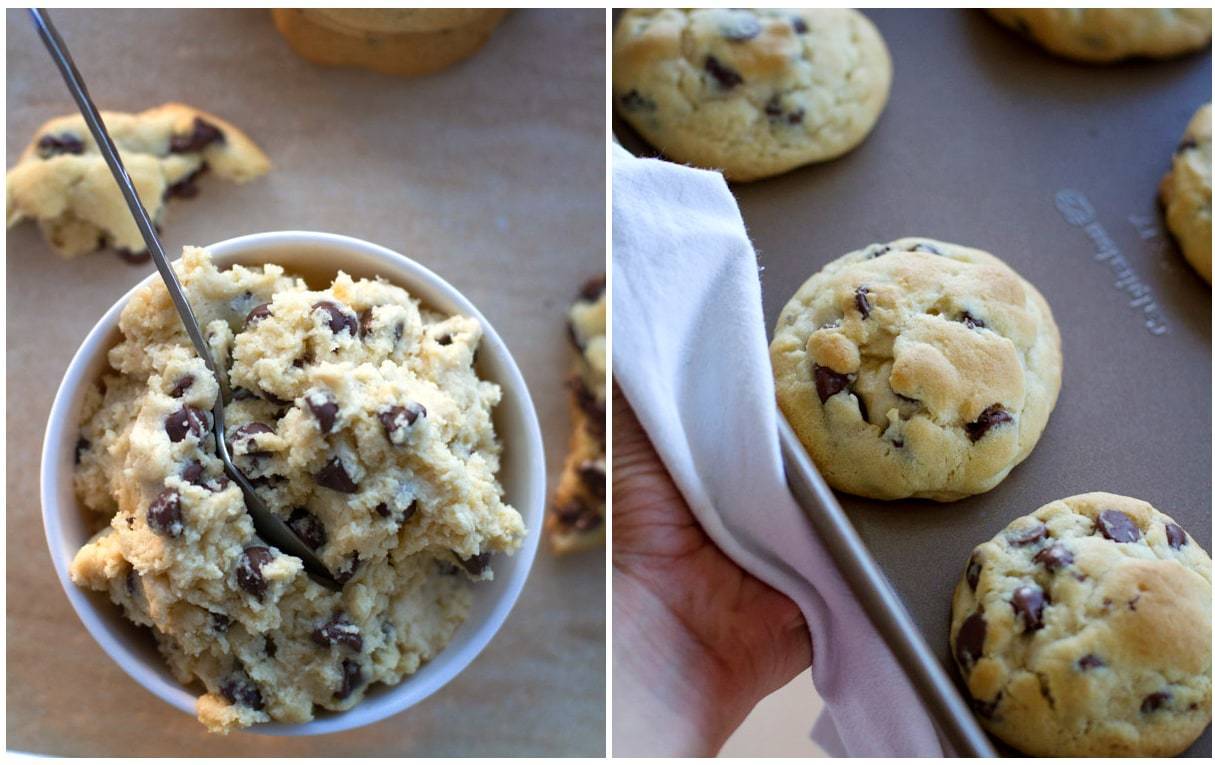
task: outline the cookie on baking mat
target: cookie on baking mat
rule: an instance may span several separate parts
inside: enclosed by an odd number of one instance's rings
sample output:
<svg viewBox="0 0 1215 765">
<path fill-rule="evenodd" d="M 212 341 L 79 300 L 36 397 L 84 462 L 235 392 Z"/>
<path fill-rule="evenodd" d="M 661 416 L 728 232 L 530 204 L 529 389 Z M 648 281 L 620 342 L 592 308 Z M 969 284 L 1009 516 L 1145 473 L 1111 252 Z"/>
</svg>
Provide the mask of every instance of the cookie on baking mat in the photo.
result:
<svg viewBox="0 0 1215 765">
<path fill-rule="evenodd" d="M 1184 135 L 1173 156 L 1171 169 L 1160 184 L 1160 196 L 1165 212 L 1167 224 L 1183 254 L 1197 272 L 1210 284 L 1211 278 L 1212 229 L 1211 224 L 1211 181 L 1212 163 L 1211 140 L 1211 105 L 1208 103 L 1199 108 L 1188 125 Z"/>
<path fill-rule="evenodd" d="M 778 174 L 808 163 L 830 160 L 856 147 L 871 130 L 886 102 L 892 75 L 891 61 L 880 33 L 864 16 L 852 10 L 808 9 L 635 9 L 624 12 L 615 32 L 613 59 L 613 96 L 620 115 L 665 156 L 676 161 L 722 171 L 729 180 L 748 181 Z"/>
<path fill-rule="evenodd" d="M 999 259 L 981 250 L 918 237 L 867 246 L 833 261 L 803 284 L 781 312 L 770 348 L 779 406 L 825 479 L 837 490 L 878 499 L 917 497 L 948 501 L 990 490 L 1030 453 L 1046 425 L 1060 389 L 1062 360 L 1058 330 L 1043 295 Z"/>
<path fill-rule="evenodd" d="M 1170 9 L 1164 8 L 1087 8 L 1081 9 L 1047 8 L 1030 9 L 1002 8 L 987 11 L 1001 24 L 1017 31 L 1056 55 L 1091 63 L 1106 63 L 1133 57 L 1170 58 L 1208 46 L 1211 39 L 1211 10 L 1207 8 Z"/>
<path fill-rule="evenodd" d="M 952 651 L 982 725 L 1005 742 L 1032 756 L 1167 756 L 1183 752 L 1211 721 L 1211 557 L 1174 521 L 1142 500 L 1105 493 L 1088 493 L 1052 502 L 1013 522 L 996 537 L 975 549 L 955 590 L 950 633 Z"/>
</svg>

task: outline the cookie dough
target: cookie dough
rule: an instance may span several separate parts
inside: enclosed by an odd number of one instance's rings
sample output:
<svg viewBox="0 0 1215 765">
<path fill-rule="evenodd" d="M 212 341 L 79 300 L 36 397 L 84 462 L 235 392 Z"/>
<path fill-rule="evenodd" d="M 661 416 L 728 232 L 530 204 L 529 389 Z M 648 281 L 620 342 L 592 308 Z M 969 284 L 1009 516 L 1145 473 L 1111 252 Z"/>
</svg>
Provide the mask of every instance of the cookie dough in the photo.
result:
<svg viewBox="0 0 1215 765">
<path fill-rule="evenodd" d="M 996 257 L 979 250 L 919 237 L 868 246 L 833 261 L 803 284 L 781 312 L 770 348 L 779 406 L 827 482 L 841 491 L 879 499 L 918 497 L 949 501 L 990 490 L 1030 453 L 1044 428 L 1059 391 L 1062 361 L 1059 334 L 1047 303 L 1037 290 Z"/>
<path fill-rule="evenodd" d="M 204 250 L 188 247 L 175 267 L 230 389 L 225 415 L 233 458 L 259 489 L 259 495 L 320 557 L 344 588 L 332 593 L 305 576 L 300 562 L 257 538 L 238 486 L 228 481 L 214 450 L 210 412 L 220 388 L 194 352 L 160 281 L 138 291 L 120 316 L 121 342 L 108 353 L 112 370 L 86 398 L 77 448 L 76 495 L 106 525 L 77 553 L 70 569 L 74 583 L 109 594 L 133 622 L 150 627 L 175 677 L 203 684 L 197 716 L 210 730 L 223 732 L 264 721 L 295 722 L 311 720 L 315 708 L 345 710 L 357 704 L 372 683 L 395 684 L 443 649 L 470 609 L 469 581 L 492 578 L 491 555 L 516 550 L 525 532 L 520 513 L 503 502 L 498 472 L 500 449 L 490 416 L 501 389 L 478 378 L 472 364 L 483 329 L 472 317 L 436 315 L 393 284 L 338 275 L 329 288 L 313 290 L 275 265 L 217 270 Z"/>
<path fill-rule="evenodd" d="M 992 733 L 1030 756 L 1169 756 L 1185 751 L 1211 721 L 1211 560 L 1200 544 L 1174 521 L 1142 500 L 1105 493 L 1088 493 L 1052 502 L 1013 522 L 995 538 L 975 548 L 953 596 L 951 647 L 981 723 Z"/>
<path fill-rule="evenodd" d="M 574 428 L 569 451 L 554 499 L 553 509 L 546 522 L 550 543 L 558 554 L 600 546 L 606 537 L 604 524 L 606 489 L 605 434 L 606 424 L 606 308 L 605 279 L 601 277 L 587 282 L 568 312 L 569 336 L 579 353 L 570 380 L 571 412 Z"/>
<path fill-rule="evenodd" d="M 471 56 L 484 45 L 508 11 L 504 9 L 389 9 L 272 9 L 274 24 L 296 54 L 314 63 L 329 66 L 362 68 L 390 75 L 413 76 L 435 73 Z"/>
<path fill-rule="evenodd" d="M 730 181 L 750 181 L 842 155 L 859 144 L 872 129 L 887 100 L 892 74 L 891 61 L 880 33 L 864 16 L 852 10 L 826 9 L 635 9 L 624 12 L 614 33 L 613 94 L 618 113 L 647 140 L 672 160 L 723 171 Z"/>
<path fill-rule="evenodd" d="M 1160 195 L 1165 211 L 1167 225 L 1179 244 L 1183 254 L 1197 272 L 1210 284 L 1211 278 L 1212 229 L 1211 224 L 1211 181 L 1212 163 L 1211 140 L 1211 105 L 1208 103 L 1198 109 L 1188 125 L 1181 142 L 1173 155 L 1172 168 L 1160 184 Z"/>
<path fill-rule="evenodd" d="M 8 227 L 29 219 L 36 220 L 50 246 L 63 257 L 74 257 L 111 246 L 139 263 L 147 259 L 145 244 L 117 185 L 81 115 L 56 118 L 44 124 L 6 177 Z M 244 133 L 218 117 L 183 104 L 171 103 L 136 114 L 102 112 L 102 118 L 148 213 L 155 223 L 162 224 L 168 199 L 195 197 L 198 193 L 197 179 L 207 171 L 240 184 L 268 172 L 270 161 Z"/>
<path fill-rule="evenodd" d="M 1145 8 L 1025 9 L 1003 8 L 988 11 L 997 21 L 1031 39 L 1047 50 L 1060 56 L 1090 63 L 1106 63 L 1133 57 L 1170 58 L 1208 46 L 1211 39 L 1211 10 L 1207 8 L 1168 9 L 1164 8 Z"/>
</svg>

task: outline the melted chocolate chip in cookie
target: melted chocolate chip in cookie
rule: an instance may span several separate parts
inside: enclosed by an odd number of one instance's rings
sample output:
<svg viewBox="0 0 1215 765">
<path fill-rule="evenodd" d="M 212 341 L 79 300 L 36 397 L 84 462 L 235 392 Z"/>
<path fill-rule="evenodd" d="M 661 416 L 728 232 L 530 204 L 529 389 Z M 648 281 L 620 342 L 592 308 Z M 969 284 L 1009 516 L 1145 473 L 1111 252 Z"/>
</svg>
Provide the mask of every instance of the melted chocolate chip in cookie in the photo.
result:
<svg viewBox="0 0 1215 765">
<path fill-rule="evenodd" d="M 341 666 L 341 683 L 339 688 L 335 693 L 335 699 L 342 700 L 347 698 L 364 683 L 361 667 L 355 660 L 343 659 Z"/>
<path fill-rule="evenodd" d="M 986 325 L 982 320 L 975 317 L 968 311 L 964 311 L 960 317 L 959 320 L 971 329 L 980 328 L 984 328 Z"/>
<path fill-rule="evenodd" d="M 975 421 L 965 425 L 965 430 L 969 439 L 973 442 L 977 442 L 992 428 L 1007 423 L 1013 422 L 1013 417 L 998 404 L 993 404 L 985 409 Z"/>
<path fill-rule="evenodd" d="M 168 186 L 163 193 L 163 198 L 167 200 L 175 198 L 191 199 L 197 196 L 199 192 L 196 182 L 202 175 L 206 173 L 208 168 L 205 163 L 196 170 L 179 180 Z"/>
<path fill-rule="evenodd" d="M 1166 532 L 1166 536 L 1169 546 L 1174 549 L 1179 549 L 1187 543 L 1188 539 L 1186 532 L 1178 525 L 1174 523 L 1168 523 L 1165 528 Z"/>
<path fill-rule="evenodd" d="M 1081 671 L 1087 671 L 1105 666 L 1105 662 L 1099 657 L 1094 654 L 1086 654 L 1078 659 L 1077 665 Z"/>
<path fill-rule="evenodd" d="M 1044 627 L 1043 614 L 1046 603 L 1045 596 L 1041 588 L 1036 585 L 1024 585 L 1015 589 L 1012 594 L 1011 603 L 1014 613 L 1021 617 L 1026 632 L 1034 632 Z"/>
<path fill-rule="evenodd" d="M 969 586 L 972 591 L 976 590 L 977 586 L 982 570 L 982 563 L 977 551 L 972 554 L 968 562 L 965 575 L 966 580 Z"/>
<path fill-rule="evenodd" d="M 803 18 L 795 16 L 791 18 L 790 22 L 795 33 L 800 34 L 806 34 L 809 30 L 807 25 Z"/>
<path fill-rule="evenodd" d="M 1140 707 L 1140 711 L 1145 714 L 1157 711 L 1166 705 L 1172 698 L 1171 693 L 1164 691 L 1161 691 L 1152 693 L 1145 697 Z"/>
<path fill-rule="evenodd" d="M 63 133 L 58 135 L 45 135 L 40 138 L 37 144 L 37 152 L 40 158 L 45 159 L 64 154 L 78 155 L 83 154 L 85 148 L 81 139 L 69 133 Z"/>
<path fill-rule="evenodd" d="M 335 336 L 348 331 L 352 337 L 359 337 L 359 327 L 357 317 L 343 306 L 331 301 L 319 301 L 312 306 L 312 310 L 324 312 L 327 317 L 326 323 L 330 330 Z"/>
<path fill-rule="evenodd" d="M 338 612 L 328 621 L 314 629 L 311 635 L 313 642 L 322 647 L 329 647 L 335 645 L 341 645 L 358 652 L 362 651 L 363 641 L 358 626 L 352 623 L 344 612 Z"/>
<path fill-rule="evenodd" d="M 857 309 L 863 319 L 867 319 L 870 315 L 871 307 L 868 299 L 869 289 L 865 286 L 860 286 L 855 290 L 854 297 L 854 302 Z"/>
<path fill-rule="evenodd" d="M 715 57 L 710 55 L 706 59 L 704 66 L 707 73 L 711 75 L 721 88 L 726 90 L 731 89 L 743 83 L 743 78 L 737 71 L 723 64 Z"/>
<path fill-rule="evenodd" d="M 191 132 L 181 135 L 175 135 L 170 138 L 169 153 L 189 153 L 201 151 L 212 143 L 224 141 L 224 136 L 221 130 L 214 125 L 199 117 L 195 117 L 191 127 Z"/>
<path fill-rule="evenodd" d="M 957 634 L 955 641 L 955 658 L 964 672 L 968 672 L 975 662 L 982 656 L 986 635 L 986 623 L 981 613 L 974 613 L 964 621 Z"/>
<path fill-rule="evenodd" d="M 488 569 L 491 555 L 489 552 L 483 552 L 467 558 L 459 558 L 459 562 L 468 573 L 474 576 L 478 576 Z"/>
<path fill-rule="evenodd" d="M 74 454 L 74 464 L 78 464 L 80 463 L 83 452 L 88 450 L 91 446 L 91 442 L 87 439 L 80 437 L 76 442 Z"/>
<path fill-rule="evenodd" d="M 642 111 L 653 111 L 657 108 L 655 102 L 643 96 L 635 89 L 631 89 L 623 94 L 620 98 L 620 104 L 622 109 L 635 112 Z"/>
<path fill-rule="evenodd" d="M 1074 563 L 1074 556 L 1061 543 L 1057 543 L 1045 548 L 1040 551 L 1034 556 L 1033 560 L 1044 567 L 1048 571 L 1053 572 Z"/>
<path fill-rule="evenodd" d="M 1129 543 L 1138 541 L 1140 537 L 1140 530 L 1133 520 L 1125 514 L 1116 510 L 1103 510 L 1099 513 L 1096 523 L 1097 530 L 1106 538 L 1117 543 Z"/>
<path fill-rule="evenodd" d="M 1010 532 L 1004 536 L 1010 546 L 1019 547 L 1031 545 L 1041 540 L 1047 536 L 1047 527 L 1043 524 L 1039 523 L 1033 526 Z"/>
<path fill-rule="evenodd" d="M 815 364 L 813 368 L 816 390 L 822 404 L 828 399 L 846 389 L 853 379 L 852 375 L 838 373 L 824 366 Z"/>
<path fill-rule="evenodd" d="M 587 531 L 600 525 L 603 519 L 600 513 L 580 499 L 575 497 L 562 504 L 555 506 L 553 510 L 559 522 L 567 528 L 580 531 Z"/>
<path fill-rule="evenodd" d="M 577 473 L 582 484 L 593 496 L 603 499 L 606 495 L 606 476 L 604 466 L 601 462 L 590 460 L 585 460 L 577 466 Z"/>
<path fill-rule="evenodd" d="M 229 703 L 247 707 L 254 710 L 261 710 L 264 705 L 263 699 L 259 689 L 249 676 L 242 671 L 236 671 L 225 679 L 220 685 L 219 692 Z"/>
</svg>

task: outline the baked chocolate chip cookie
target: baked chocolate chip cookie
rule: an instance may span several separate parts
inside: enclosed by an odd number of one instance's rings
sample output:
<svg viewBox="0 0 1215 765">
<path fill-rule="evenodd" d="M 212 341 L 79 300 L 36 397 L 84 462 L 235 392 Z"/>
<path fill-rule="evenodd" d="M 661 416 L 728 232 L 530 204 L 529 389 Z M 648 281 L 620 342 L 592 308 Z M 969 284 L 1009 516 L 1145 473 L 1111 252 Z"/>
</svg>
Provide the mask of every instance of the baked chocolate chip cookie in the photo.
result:
<svg viewBox="0 0 1215 765">
<path fill-rule="evenodd" d="M 1160 184 L 1160 196 L 1165 212 L 1167 224 L 1186 258 L 1196 271 L 1210 284 L 1211 278 L 1211 257 L 1212 239 L 1211 216 L 1211 179 L 1212 163 L 1211 140 L 1211 105 L 1208 103 L 1199 108 L 1187 126 L 1185 133 L 1172 158 L 1172 167 Z"/>
<path fill-rule="evenodd" d="M 770 348 L 779 406 L 827 482 L 841 491 L 879 499 L 918 497 L 949 501 L 990 490 L 1030 454 L 1045 426 L 1059 393 L 1062 361 L 1059 334 L 1046 301 L 1038 291 L 999 259 L 981 250 L 918 237 L 867 246 L 833 261 L 803 284 L 781 312 Z"/>
<path fill-rule="evenodd" d="M 51 247 L 63 257 L 73 257 L 111 246 L 137 263 L 147 259 L 146 247 L 123 197 L 81 116 L 74 115 L 54 119 L 44 124 L 6 177 L 8 227 L 27 219 L 36 220 Z M 167 200 L 192 198 L 198 194 L 197 178 L 209 170 L 224 179 L 242 183 L 264 174 L 271 167 L 268 159 L 246 134 L 215 116 L 183 104 L 171 103 L 136 114 L 102 112 L 102 117 L 147 212 L 157 224 L 162 223 Z"/>
<path fill-rule="evenodd" d="M 729 180 L 749 181 L 777 174 L 805 164 L 832 159 L 856 147 L 872 129 L 886 102 L 892 75 L 891 60 L 879 32 L 863 15 L 848 9 L 632 9 L 623 14 L 615 31 L 613 59 L 613 94 L 619 114 L 647 140 L 672 160 L 722 171 Z"/>
<path fill-rule="evenodd" d="M 606 395 L 606 302 L 604 277 L 599 277 L 586 283 L 569 310 L 568 319 L 569 337 L 579 353 L 569 383 L 571 394 L 571 414 L 574 425 L 569 451 L 546 524 L 551 545 L 558 554 L 591 548 L 602 544 L 605 536 L 606 465 L 605 461 Z"/>
<path fill-rule="evenodd" d="M 975 548 L 954 593 L 950 635 L 952 651 L 982 725 L 1005 742 L 1032 756 L 1170 756 L 1185 750 L 1211 722 L 1211 560 L 1200 544 L 1174 521 L 1142 500 L 1105 493 L 1089 493 L 1052 502 L 1013 522 L 995 538 Z"/>
<path fill-rule="evenodd" d="M 1211 39 L 1211 10 L 1207 8 L 1168 9 L 1164 8 L 1090 8 L 1077 9 L 1049 8 L 1027 9 L 1001 8 L 988 11 L 1001 24 L 1017 31 L 1056 55 L 1091 63 L 1106 63 L 1132 57 L 1169 58 L 1208 46 Z"/>
</svg>

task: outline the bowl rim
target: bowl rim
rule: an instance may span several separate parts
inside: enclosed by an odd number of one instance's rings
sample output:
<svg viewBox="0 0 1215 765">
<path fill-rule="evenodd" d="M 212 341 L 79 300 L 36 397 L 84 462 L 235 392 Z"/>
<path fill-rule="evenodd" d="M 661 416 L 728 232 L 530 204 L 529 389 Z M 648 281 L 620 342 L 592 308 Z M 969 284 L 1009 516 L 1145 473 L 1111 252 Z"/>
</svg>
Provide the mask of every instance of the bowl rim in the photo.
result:
<svg viewBox="0 0 1215 765">
<path fill-rule="evenodd" d="M 324 716 L 301 723 L 262 723 L 243 730 L 266 735 L 299 736 L 333 733 L 372 724 L 408 709 L 438 691 L 470 665 L 500 630 L 522 591 L 537 554 L 546 501 L 547 479 L 542 437 L 534 402 L 520 369 L 495 328 L 467 297 L 436 273 L 399 252 L 365 240 L 338 234 L 300 230 L 286 230 L 240 235 L 204 247 L 213 257 L 238 259 L 243 254 L 295 245 L 332 247 L 335 251 L 354 251 L 391 264 L 399 274 L 408 274 L 408 278 L 384 278 L 411 291 L 421 283 L 454 305 L 456 311 L 479 320 L 483 328 L 482 347 L 493 346 L 501 373 L 493 381 L 517 394 L 513 404 L 522 427 L 513 436 L 524 464 L 524 493 L 531 496 L 531 507 L 516 507 L 528 528 L 519 550 L 515 551 L 509 579 L 503 589 L 487 606 L 489 614 L 466 643 L 454 652 L 449 645 L 421 666 L 433 668 L 422 683 L 411 683 L 412 675 L 385 689 L 370 705 L 366 700 L 345 711 L 323 711 Z M 43 438 L 39 471 L 42 520 L 48 548 L 59 582 L 80 621 L 106 654 L 137 683 L 172 706 L 195 717 L 197 696 L 184 686 L 149 669 L 145 660 L 100 620 L 87 592 L 73 583 L 68 572 L 70 555 L 65 557 L 58 541 L 63 537 L 61 517 L 67 509 L 58 502 L 56 487 L 63 480 L 58 460 L 64 438 L 75 438 L 75 423 L 67 423 L 78 390 L 93 378 L 87 374 L 92 362 L 110 349 L 105 340 L 117 331 L 119 315 L 137 291 L 161 277 L 155 271 L 126 291 L 96 322 L 73 355 L 53 399 Z M 503 407 L 510 397 L 504 396 L 498 407 Z"/>
</svg>

